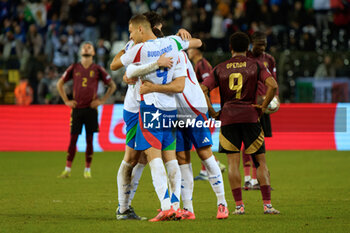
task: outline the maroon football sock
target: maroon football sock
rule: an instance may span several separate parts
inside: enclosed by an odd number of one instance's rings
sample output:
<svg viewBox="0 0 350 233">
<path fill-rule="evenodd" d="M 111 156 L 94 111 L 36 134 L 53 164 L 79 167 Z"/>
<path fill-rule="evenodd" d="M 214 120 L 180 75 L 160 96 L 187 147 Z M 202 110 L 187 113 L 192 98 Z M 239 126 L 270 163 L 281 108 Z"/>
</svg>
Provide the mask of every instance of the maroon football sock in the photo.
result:
<svg viewBox="0 0 350 233">
<path fill-rule="evenodd" d="M 242 196 L 242 192 L 240 186 L 239 188 L 233 189 L 232 188 L 232 193 L 236 203 L 236 207 L 237 206 L 243 205 Z"/>
<path fill-rule="evenodd" d="M 70 142 L 67 153 L 68 152 L 66 165 L 67 167 L 71 167 L 73 161 L 75 156 L 76 150 L 76 143 L 79 135 L 77 134 L 71 134 L 70 138 Z"/>
<path fill-rule="evenodd" d="M 86 136 L 86 151 L 85 155 L 86 163 L 86 168 L 90 168 L 91 160 L 92 162 L 93 150 L 93 134 L 89 134 L 87 135 Z"/>
<path fill-rule="evenodd" d="M 250 155 L 245 153 L 244 151 L 244 147 L 242 151 L 242 155 L 244 170 L 244 176 L 250 176 Z"/>
<path fill-rule="evenodd" d="M 271 204 L 271 186 L 269 185 L 262 185 L 264 186 L 260 186 L 261 193 L 262 195 L 263 203 L 266 204 Z"/>
<path fill-rule="evenodd" d="M 203 164 L 202 162 L 201 172 L 202 171 L 206 171 L 206 168 Z"/>
<path fill-rule="evenodd" d="M 256 168 L 254 163 L 252 163 L 252 179 L 257 179 L 257 173 Z"/>
</svg>

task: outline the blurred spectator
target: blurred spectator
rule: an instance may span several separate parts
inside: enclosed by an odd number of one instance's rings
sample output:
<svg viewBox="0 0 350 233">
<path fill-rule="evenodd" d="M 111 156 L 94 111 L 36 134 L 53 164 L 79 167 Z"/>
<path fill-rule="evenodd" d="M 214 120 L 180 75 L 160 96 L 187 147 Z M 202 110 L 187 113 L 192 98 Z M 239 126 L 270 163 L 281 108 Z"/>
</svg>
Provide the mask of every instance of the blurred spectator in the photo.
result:
<svg viewBox="0 0 350 233">
<path fill-rule="evenodd" d="M 99 23 L 100 33 L 100 37 L 106 40 L 110 40 L 111 36 L 111 23 L 110 4 L 106 3 L 104 0 L 100 0 L 99 13 Z"/>
<path fill-rule="evenodd" d="M 327 54 L 324 58 L 324 62 L 318 66 L 314 75 L 315 79 L 320 79 L 328 77 L 335 77 L 336 75 L 336 70 L 332 62 L 332 58 L 328 55 Z"/>
<path fill-rule="evenodd" d="M 78 33 L 75 33 L 75 31 L 73 27 L 69 26 L 66 27 L 67 35 L 67 43 L 71 51 L 70 50 L 71 58 L 72 63 L 76 54 L 78 54 L 79 48 L 79 46 L 82 41 L 82 39 Z"/>
<path fill-rule="evenodd" d="M 70 48 L 69 44 L 67 43 L 68 39 L 69 38 L 65 35 L 61 35 L 58 40 L 56 37 L 55 40 L 54 47 L 55 45 L 54 56 L 53 61 L 54 65 L 58 67 L 59 71 L 60 72 L 66 69 L 70 64 L 74 62 L 74 50 Z"/>
<path fill-rule="evenodd" d="M 33 99 L 33 91 L 29 84 L 28 79 L 24 78 L 21 78 L 20 82 L 16 87 L 14 91 L 17 105 L 29 105 L 32 103 Z"/>
<path fill-rule="evenodd" d="M 130 7 L 127 0 L 118 0 L 116 1 L 115 1 L 113 9 L 114 9 L 115 14 L 113 14 L 113 17 L 116 23 L 117 39 L 118 40 L 123 40 L 127 41 L 128 39 L 128 24 L 129 20 L 132 16 L 131 8 Z M 124 37 L 123 39 L 123 35 L 125 35 Z"/>
<path fill-rule="evenodd" d="M 35 57 L 42 53 L 43 45 L 43 39 L 41 35 L 37 32 L 37 27 L 35 24 L 31 24 L 29 27 L 29 28 L 26 39 L 26 45 L 31 55 L 35 56 Z"/>
<path fill-rule="evenodd" d="M 51 85 L 51 82 L 57 78 L 57 74 L 56 69 L 54 66 L 48 66 L 46 69 L 45 74 L 40 80 L 38 86 L 38 103 L 41 104 L 49 104 L 54 102 L 55 101 L 50 89 Z M 43 74 L 40 70 L 39 73 Z"/>
<path fill-rule="evenodd" d="M 84 14 L 83 12 L 84 10 L 84 4 L 82 1 L 76 0 L 73 0 L 69 1 L 69 6 L 68 10 L 69 18 L 70 23 L 73 24 L 82 23 L 83 19 L 82 18 Z"/>
<path fill-rule="evenodd" d="M 314 51 L 316 46 L 315 41 L 316 43 L 316 28 L 311 24 L 306 24 L 302 29 L 303 34 L 301 39 L 300 42 L 300 47 L 302 50 L 309 51 Z"/>
<path fill-rule="evenodd" d="M 42 70 L 38 70 L 40 71 L 37 71 L 36 78 L 37 76 L 37 84 L 38 82 L 37 89 L 37 93 L 36 91 L 37 97 L 37 103 L 40 104 L 45 104 L 44 100 L 42 103 L 40 99 L 42 97 L 41 95 L 42 93 L 39 94 L 39 88 L 43 87 L 40 84 L 44 78 L 44 72 Z"/>
<path fill-rule="evenodd" d="M 16 23 L 14 27 L 14 35 L 15 39 L 19 41 L 24 44 L 26 39 L 26 36 L 20 25 Z"/>
<path fill-rule="evenodd" d="M 98 23 L 98 5 L 96 5 L 94 1 L 90 1 L 86 4 L 83 15 L 84 15 L 85 18 L 84 19 L 85 28 L 83 32 L 83 36 L 84 40 L 90 41 L 94 43 L 96 43 L 99 36 Z"/>
<path fill-rule="evenodd" d="M 166 9 L 166 12 L 163 12 L 169 20 L 169 25 L 168 25 L 172 32 L 176 32 L 181 28 L 182 22 L 182 14 L 181 12 L 182 8 L 181 1 L 179 0 L 167 0 L 167 2 L 168 8 L 163 8 L 164 11 Z"/>
<path fill-rule="evenodd" d="M 193 32 L 199 35 L 199 38 L 203 39 L 207 39 L 210 35 L 211 23 L 211 18 L 207 12 L 204 8 L 199 8 L 198 13 L 198 19 L 195 24 L 193 28 Z"/>
<path fill-rule="evenodd" d="M 16 39 L 13 32 L 11 31 L 7 31 L 4 38 L 1 38 L 2 43 L 4 47 L 3 48 L 3 56 L 5 60 L 7 60 L 11 58 L 19 59 L 21 57 L 23 48 L 23 45 L 21 41 Z M 18 66 L 17 68 L 19 68 L 19 63 Z"/>
<path fill-rule="evenodd" d="M 106 48 L 111 46 L 106 46 L 108 42 L 103 39 L 99 39 L 97 45 L 96 52 L 97 64 L 105 68 L 106 68 L 106 65 L 109 58 L 108 56 L 109 54 L 109 48 Z"/>
<path fill-rule="evenodd" d="M 196 17 L 196 11 L 193 7 L 192 2 L 191 0 L 186 0 L 185 3 L 184 8 L 182 11 L 182 28 L 184 28 L 189 31 L 192 31 L 192 25 L 194 22 L 195 24 L 197 20 Z"/>
<path fill-rule="evenodd" d="M 224 27 L 223 23 L 224 19 L 220 12 L 220 10 L 216 10 L 214 15 L 212 18 L 212 24 L 211 28 L 210 33 L 212 40 L 212 44 L 217 46 L 217 48 L 220 47 L 223 51 L 223 48 L 226 46 L 224 45 L 225 39 L 224 41 L 225 35 Z"/>
<path fill-rule="evenodd" d="M 130 7 L 133 15 L 142 14 L 149 11 L 149 9 L 147 3 L 146 3 L 142 0 L 137 0 L 133 1 L 130 1 Z"/>
<path fill-rule="evenodd" d="M 326 33 L 329 33 L 328 17 L 328 13 L 330 10 L 330 0 L 313 0 L 313 8 L 315 13 L 315 17 L 317 29 L 318 33 L 321 34 L 322 30 L 325 30 Z"/>
</svg>

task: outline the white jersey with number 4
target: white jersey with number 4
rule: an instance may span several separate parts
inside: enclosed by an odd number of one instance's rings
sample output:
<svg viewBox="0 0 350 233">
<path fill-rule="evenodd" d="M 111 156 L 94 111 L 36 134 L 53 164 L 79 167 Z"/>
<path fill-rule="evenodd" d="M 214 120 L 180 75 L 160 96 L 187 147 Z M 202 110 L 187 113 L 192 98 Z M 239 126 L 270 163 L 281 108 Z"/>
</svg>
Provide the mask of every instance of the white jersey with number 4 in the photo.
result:
<svg viewBox="0 0 350 233">
<path fill-rule="evenodd" d="M 163 53 L 166 53 L 166 57 L 172 57 L 175 65 L 172 66 L 172 68 L 162 68 L 148 74 L 143 77 L 143 80 L 148 80 L 156 84 L 166 84 L 170 83 L 173 79 L 184 76 L 187 76 L 185 66 L 177 64 L 178 58 L 178 51 L 176 42 L 170 38 L 160 38 L 148 41 L 143 43 L 137 44 L 130 49 L 121 57 L 121 61 L 124 66 L 128 66 L 129 64 L 136 63 L 145 64 L 149 63 L 156 62 Z M 140 99 L 144 98 L 143 99 L 148 106 L 154 104 L 154 106 L 160 109 L 167 111 L 176 110 L 175 94 L 155 93 L 144 94 Z"/>
<path fill-rule="evenodd" d="M 178 108 L 178 117 L 184 119 L 191 117 L 192 118 L 196 118 L 200 114 L 207 114 L 208 109 L 205 97 L 203 92 L 197 79 L 195 72 L 191 63 L 188 58 L 187 54 L 182 50 L 179 54 L 179 59 L 184 61 L 187 71 L 187 76 L 183 93 L 176 94 L 176 100 Z"/>
</svg>

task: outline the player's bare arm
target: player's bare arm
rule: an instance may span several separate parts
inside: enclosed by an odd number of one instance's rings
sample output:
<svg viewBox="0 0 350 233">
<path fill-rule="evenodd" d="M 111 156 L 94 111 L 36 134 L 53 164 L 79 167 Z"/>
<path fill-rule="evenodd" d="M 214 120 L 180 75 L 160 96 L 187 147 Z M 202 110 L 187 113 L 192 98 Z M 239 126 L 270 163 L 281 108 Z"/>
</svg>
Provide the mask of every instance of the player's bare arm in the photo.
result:
<svg viewBox="0 0 350 233">
<path fill-rule="evenodd" d="M 69 100 L 66 93 L 64 89 L 64 82 L 62 78 L 57 82 L 57 86 L 56 86 L 59 93 L 61 97 L 65 104 L 66 105 L 71 108 L 75 108 L 77 104 L 78 103 L 74 100 Z"/>
<path fill-rule="evenodd" d="M 123 65 L 120 59 L 120 58 L 125 52 L 124 48 L 123 50 L 120 51 L 113 59 L 110 65 L 110 69 L 114 71 L 115 71 L 121 68 L 122 66 L 123 68 Z"/>
<path fill-rule="evenodd" d="M 202 42 L 201 40 L 196 38 L 193 38 L 189 40 L 189 48 L 198 48 L 202 46 Z"/>
<path fill-rule="evenodd" d="M 103 105 L 107 100 L 114 92 L 116 89 L 116 85 L 114 81 L 112 80 L 111 79 L 108 85 L 108 88 L 105 95 L 100 99 L 96 99 L 91 102 L 90 107 L 92 108 L 96 108 L 100 105 Z"/>
<path fill-rule="evenodd" d="M 266 79 L 264 84 L 267 86 L 267 90 L 265 98 L 262 104 L 260 106 L 259 104 L 253 105 L 253 106 L 262 110 L 262 113 L 264 113 L 267 107 L 276 94 L 278 86 L 278 85 L 275 79 L 271 76 Z"/>
<path fill-rule="evenodd" d="M 189 41 L 189 47 L 187 48 L 198 48 L 202 46 L 202 41 L 200 39 L 196 38 L 192 38 L 191 34 L 186 30 L 184 29 L 179 29 L 178 33 L 175 35 L 181 37 L 182 40 L 186 40 Z"/>
<path fill-rule="evenodd" d="M 204 97 L 205 96 L 208 108 L 208 111 L 209 115 L 215 119 L 219 119 L 218 118 L 220 114 L 220 112 L 216 112 L 212 105 L 208 95 L 209 91 L 208 87 L 204 85 L 201 84 L 201 87 L 204 93 Z"/>
<path fill-rule="evenodd" d="M 140 90 L 140 94 L 146 94 L 154 92 L 163 93 L 182 93 L 184 89 L 185 85 L 185 81 L 186 77 L 182 76 L 184 77 L 179 77 L 172 81 L 171 83 L 162 85 L 160 84 L 154 84 L 148 81 L 146 81 L 141 85 Z"/>
</svg>

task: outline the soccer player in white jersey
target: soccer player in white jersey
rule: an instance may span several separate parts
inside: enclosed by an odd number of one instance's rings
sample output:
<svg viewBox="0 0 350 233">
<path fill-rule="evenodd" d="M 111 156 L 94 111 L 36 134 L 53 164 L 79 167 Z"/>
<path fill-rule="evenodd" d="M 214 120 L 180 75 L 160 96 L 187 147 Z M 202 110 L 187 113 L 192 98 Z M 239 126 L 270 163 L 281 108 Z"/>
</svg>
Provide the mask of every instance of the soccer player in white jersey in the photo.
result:
<svg viewBox="0 0 350 233">
<path fill-rule="evenodd" d="M 133 199 L 134 193 L 132 190 L 136 189 L 144 167 L 147 162 L 146 156 L 140 156 L 140 151 L 135 151 L 135 141 L 140 103 L 137 99 L 138 90 L 141 82 L 140 80 L 128 82 L 128 89 L 126 94 L 124 103 L 123 116 L 126 126 L 126 142 L 124 158 L 118 170 L 117 180 L 118 188 L 118 198 L 119 206 L 116 212 L 116 216 L 117 220 L 129 220 L 127 219 L 145 220 L 146 218 L 137 215 L 131 205 L 131 200 Z M 156 64 L 160 67 L 165 67 L 169 68 L 173 65 L 171 59 L 161 55 Z M 134 42 L 131 39 L 126 45 L 122 51 L 120 51 L 116 57 L 120 58 L 121 55 L 134 46 Z M 121 62 L 119 65 L 112 61 L 111 66 L 111 70 L 117 70 L 122 67 Z M 130 183 L 131 180 L 137 180 L 134 182 Z M 137 163 L 138 159 L 142 163 Z"/>
<path fill-rule="evenodd" d="M 146 95 L 141 95 L 141 99 L 139 118 L 139 123 L 137 127 L 135 150 L 145 151 L 151 170 L 154 186 L 161 203 L 161 210 L 158 215 L 149 221 L 162 221 L 174 216 L 176 214 L 174 209 L 170 208 L 170 198 L 167 186 L 167 180 L 165 170 L 161 158 L 173 158 L 174 168 L 179 170 L 175 153 L 175 129 L 171 127 L 163 127 L 164 121 L 169 122 L 174 121 L 176 114 L 175 96 L 172 94 L 153 93 Z M 169 39 L 157 39 L 152 32 L 150 25 L 145 16 L 139 15 L 133 17 L 129 23 L 130 38 L 137 44 L 120 57 L 120 62 L 125 66 L 135 63 L 155 62 L 161 54 L 167 53 L 177 62 L 178 56 L 176 43 Z M 172 81 L 173 77 L 182 87 L 179 91 L 183 90 L 185 81 L 186 71 L 183 66 L 177 65 L 176 67 L 160 69 L 144 77 L 156 83 L 164 85 Z M 179 199 L 180 193 L 180 185 L 181 173 L 177 171 L 179 183 L 179 193 L 170 197 Z"/>
<path fill-rule="evenodd" d="M 192 202 L 193 184 L 193 176 L 190 158 L 190 151 L 193 143 L 200 158 L 208 169 L 210 178 L 210 182 L 217 197 L 217 203 L 218 207 L 217 218 L 220 219 L 228 217 L 227 203 L 225 197 L 223 182 L 221 171 L 213 155 L 211 148 L 212 143 L 210 131 L 208 127 L 190 127 L 186 128 L 178 128 L 176 145 L 177 157 L 181 169 L 182 177 L 182 190 L 181 194 L 183 200 L 184 210 L 182 214 L 182 219 L 195 219 Z M 179 56 L 180 60 L 185 62 L 187 70 L 187 75 L 184 92 L 176 95 L 176 99 L 178 110 L 178 115 L 182 121 L 195 119 L 196 125 L 198 121 L 203 122 L 207 120 L 207 111 L 206 100 L 198 82 L 192 66 L 188 59 L 186 53 L 182 51 Z M 154 91 L 168 93 L 172 91 L 172 84 L 166 86 L 154 84 L 150 82 L 144 82 L 140 89 L 141 94 L 150 93 Z M 146 64 L 142 66 L 136 66 L 132 65 L 128 67 L 127 72 L 128 76 L 132 77 L 145 74 L 150 71 L 150 64 Z M 181 38 L 172 37 L 176 42 L 179 49 L 187 49 L 188 45 L 181 43 Z"/>
<path fill-rule="evenodd" d="M 139 83 L 134 80 L 128 81 L 124 79 L 124 81 L 128 83 L 128 89 L 124 104 L 124 110 L 123 112 L 127 135 L 126 140 L 126 148 L 124 157 L 118 171 L 118 196 L 119 206 L 116 215 L 118 220 L 136 219 L 141 220 L 145 219 L 137 216 L 131 206 L 131 202 L 134 196 L 143 170 L 148 161 L 141 155 L 138 164 L 137 159 L 140 154 L 138 151 L 134 150 L 135 146 L 135 139 L 138 120 L 138 112 L 140 104 L 136 99 Z M 170 181 L 171 191 L 175 193 L 180 193 L 181 188 L 180 181 L 176 181 L 175 177 L 180 175 L 180 170 L 177 163 L 175 165 L 174 162 L 175 158 L 167 158 L 171 161 L 164 161 L 168 172 L 168 177 L 174 177 L 168 181 Z M 190 34 L 184 29 L 180 29 L 177 35 L 182 37 L 174 37 L 181 41 L 183 46 L 192 48 L 199 47 L 202 42 L 198 39 L 191 38 Z M 130 41 L 123 50 L 118 53 L 111 64 L 111 69 L 116 70 L 122 67 L 123 65 L 120 61 L 120 56 L 134 45 L 134 41 Z M 154 65 L 158 67 L 171 67 L 172 63 L 170 58 L 165 57 L 163 54 Z M 179 200 L 174 198 L 171 200 L 175 210 L 178 208 L 177 215 L 180 215 L 179 210 Z M 155 13 L 149 12 L 145 14 L 149 20 L 149 16 L 157 16 Z M 159 17 L 151 19 L 151 21 L 157 21 Z M 178 88 L 179 85 L 175 85 L 175 89 Z M 174 83 L 178 83 L 175 79 Z M 186 41 L 181 40 L 186 38 Z M 177 47 L 181 46 L 179 43 Z"/>
</svg>

